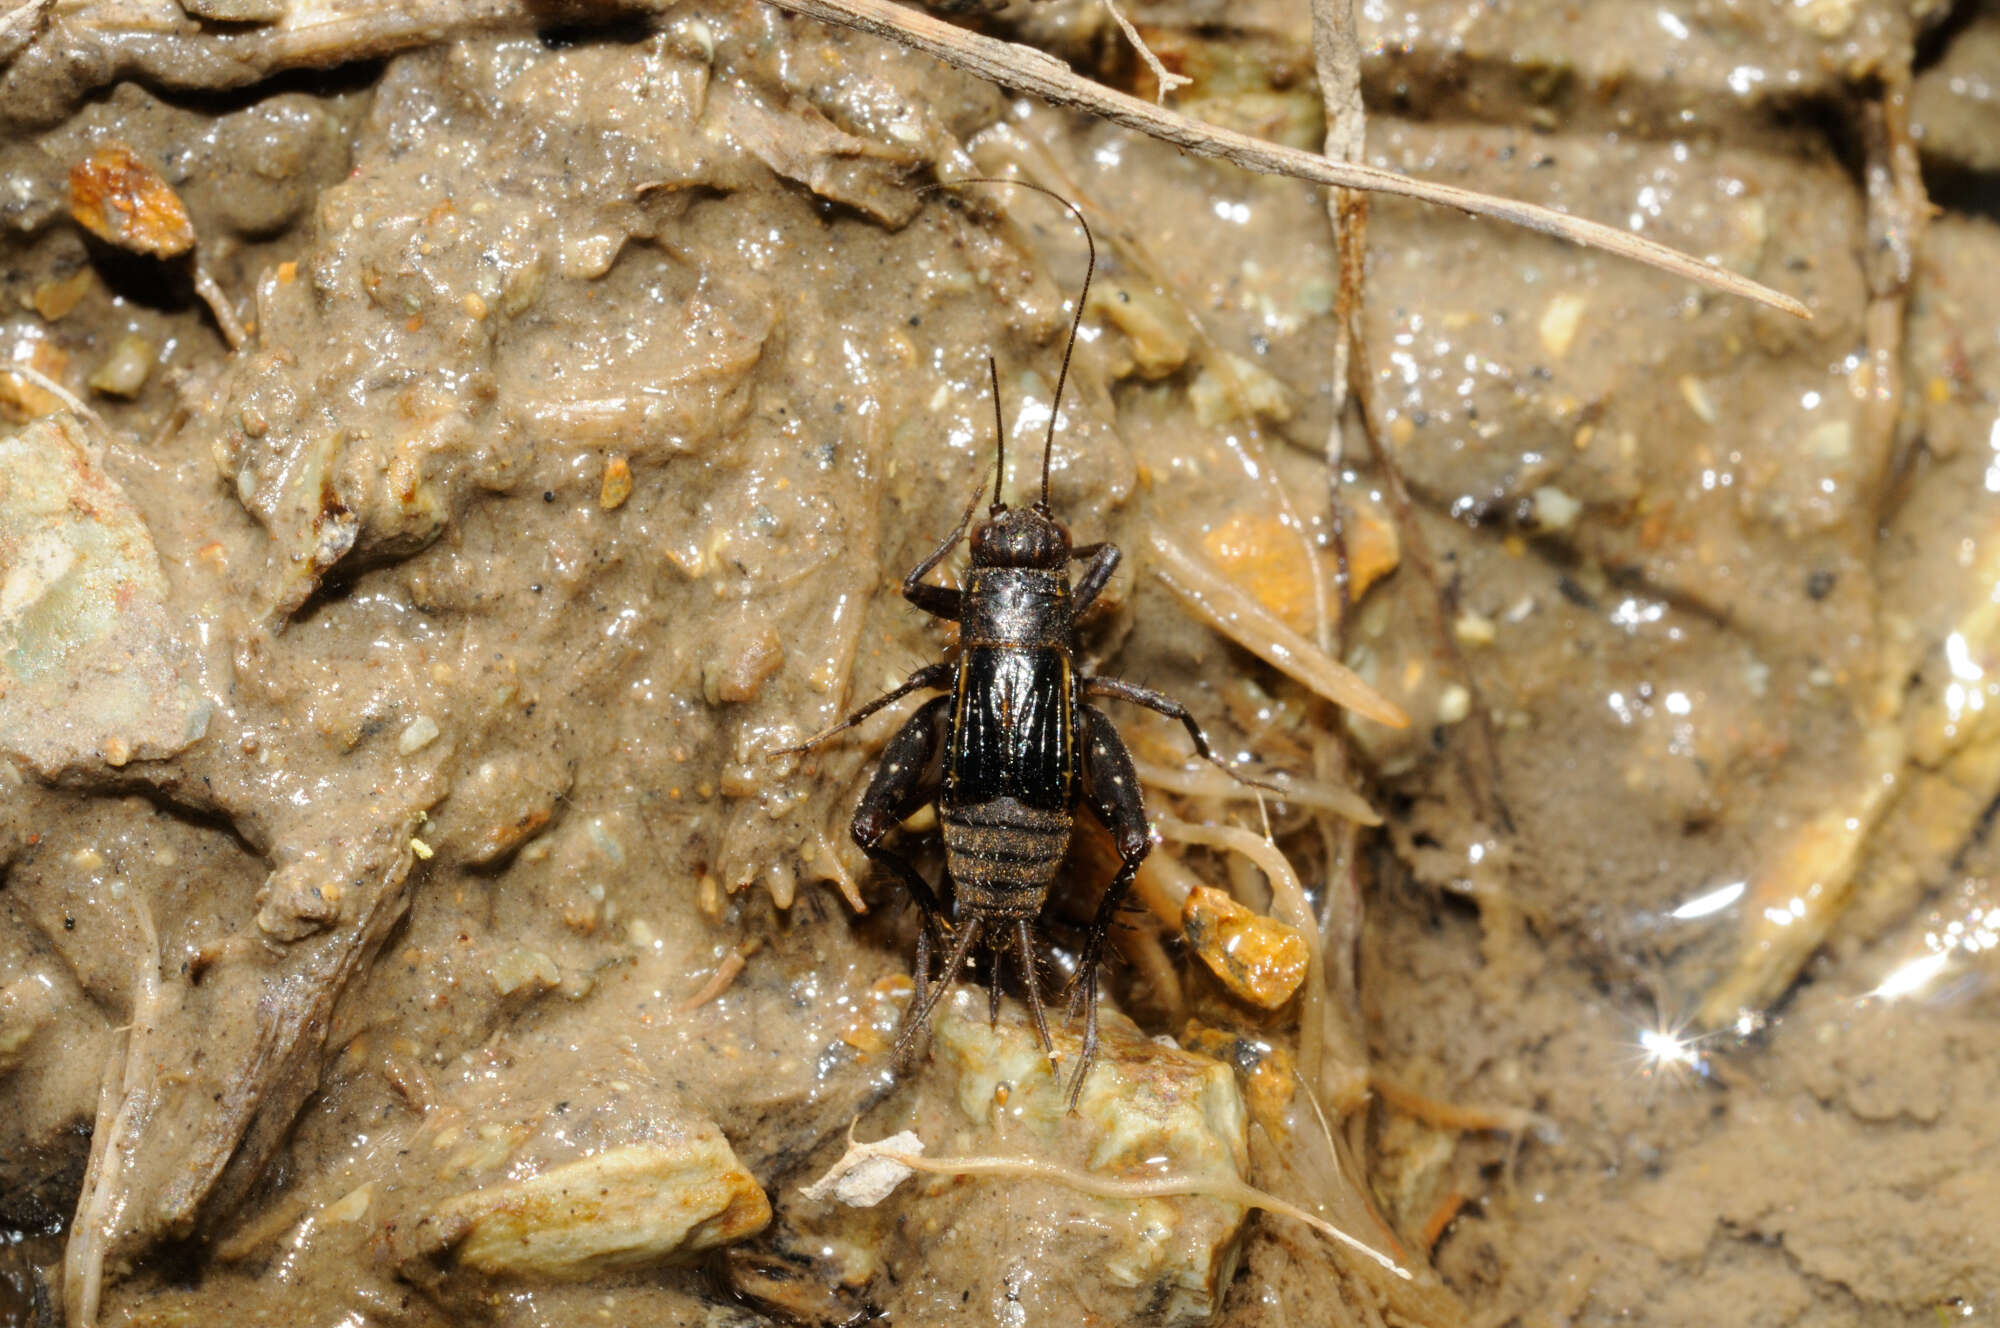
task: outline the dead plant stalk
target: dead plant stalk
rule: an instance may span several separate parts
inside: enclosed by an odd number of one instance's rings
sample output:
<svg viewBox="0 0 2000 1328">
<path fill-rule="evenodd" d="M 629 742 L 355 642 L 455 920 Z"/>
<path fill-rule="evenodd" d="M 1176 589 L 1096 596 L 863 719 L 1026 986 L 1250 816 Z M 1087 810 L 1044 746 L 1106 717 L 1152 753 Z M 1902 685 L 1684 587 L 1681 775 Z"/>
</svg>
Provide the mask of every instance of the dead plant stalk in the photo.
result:
<svg viewBox="0 0 2000 1328">
<path fill-rule="evenodd" d="M 1812 316 L 1804 303 L 1739 275 L 1640 236 L 1531 204 L 1422 180 L 1362 163 L 1338 161 L 1199 122 L 1081 77 L 1060 60 L 1039 50 L 960 29 L 922 12 L 882 0 L 766 0 L 781 9 L 904 44 L 996 84 L 1032 93 L 1054 104 L 1073 107 L 1201 155 L 1220 158 L 1257 172 L 1296 178 L 1323 185 L 1393 194 L 1508 222 L 1574 243 L 1606 251 L 1803 318 Z"/>
</svg>

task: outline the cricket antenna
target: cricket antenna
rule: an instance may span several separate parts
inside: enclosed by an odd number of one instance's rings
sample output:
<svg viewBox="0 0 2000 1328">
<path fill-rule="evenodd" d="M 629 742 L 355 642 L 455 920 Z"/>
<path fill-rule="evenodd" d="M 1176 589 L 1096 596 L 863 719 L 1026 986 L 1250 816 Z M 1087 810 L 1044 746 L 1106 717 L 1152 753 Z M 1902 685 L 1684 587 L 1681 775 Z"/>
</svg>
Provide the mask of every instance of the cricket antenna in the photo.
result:
<svg viewBox="0 0 2000 1328">
<path fill-rule="evenodd" d="M 996 471 L 992 503 L 988 515 L 997 515 L 1006 509 L 1002 494 L 1005 476 L 1005 441 L 1006 431 L 1001 401 L 1001 391 L 996 359 L 990 353 L 988 357 L 992 386 L 992 394 L 996 425 Z"/>
<path fill-rule="evenodd" d="M 1053 444 L 1061 401 L 1095 266 L 1096 257 L 1094 241 L 1083 213 L 1068 199 L 1035 185 L 1027 185 L 1046 194 L 1060 203 L 1076 218 L 1085 236 L 1088 252 L 1086 273 L 1080 290 L 1051 405 L 1049 422 L 1045 443 L 1038 510 L 1045 514 L 1049 511 L 1050 472 Z"/>
<path fill-rule="evenodd" d="M 1062 205 L 1077 220 L 1086 241 L 1088 256 L 1085 276 L 1079 292 L 1052 402 L 1045 443 L 1039 500 L 1035 508 L 1044 514 L 1048 512 L 1053 443 L 1062 398 L 1096 263 L 1094 236 L 1083 213 L 1073 202 L 1052 190 L 1027 181 L 992 177 L 967 177 L 924 187 L 919 193 L 974 184 L 988 184 L 1026 188 L 1044 194 Z M 998 411 L 997 366 L 994 372 L 996 415 Z M 995 507 L 999 507 L 999 484 L 996 480 Z"/>
</svg>

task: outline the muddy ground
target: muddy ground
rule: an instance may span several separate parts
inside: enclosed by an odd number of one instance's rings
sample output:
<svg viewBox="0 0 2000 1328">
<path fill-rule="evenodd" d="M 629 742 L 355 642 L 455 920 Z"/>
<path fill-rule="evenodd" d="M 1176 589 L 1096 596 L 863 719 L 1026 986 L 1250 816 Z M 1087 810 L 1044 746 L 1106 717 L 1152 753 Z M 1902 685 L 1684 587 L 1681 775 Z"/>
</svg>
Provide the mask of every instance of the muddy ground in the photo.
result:
<svg viewBox="0 0 2000 1328">
<path fill-rule="evenodd" d="M 0 15 L 0 1225 L 0 1323 L 525 1323 L 1924 1324 L 2000 1314 L 1998 848 L 1988 838 L 2000 775 L 2000 14 L 1876 3 L 1360 6 L 1371 162 L 1624 224 L 1805 300 L 1806 323 L 1611 258 L 1396 200 L 1370 212 L 1358 421 L 1328 455 L 1339 287 L 1323 197 L 1003 92 L 911 52 L 745 2 L 566 12 L 500 3 L 350 11 L 228 0 L 59 2 Z M 965 174 L 1018 176 L 1063 193 L 1090 217 L 1100 257 L 1050 464 L 1054 512 L 1126 557 L 1082 635 L 1083 664 L 1181 696 L 1229 758 L 1300 778 L 1262 811 L 1155 715 L 1119 709 L 1160 837 L 1106 968 L 1107 1048 L 1072 1114 L 1033 1041 L 1015 955 L 997 1025 L 970 992 L 945 1003 L 928 1056 L 893 1072 L 918 918 L 845 831 L 894 718 L 800 754 L 788 749 L 955 644 L 895 592 L 991 473 L 995 356 L 1019 501 L 1029 495 L 1084 250 L 1065 213 L 1025 190 L 923 191 Z M 1303 5 L 1127 3 L 1194 116 L 1313 149 L 1323 128 Z M 1194 952 L 1181 905 L 1203 883 L 1290 925 L 1292 997 L 1270 1010 Z M 968 19 L 1145 96 L 1153 80 L 1097 3 L 1038 0 Z M 842 1156 L 858 1140 L 913 1132 L 928 1156 L 1027 1159 L 1012 1175 L 916 1174 L 870 1208 L 799 1190 Z M 1333 650 L 1412 718 L 1400 731 L 1340 713 L 1252 650 L 1282 629 Z M 1042 986 L 1066 979 L 1114 856 L 1087 816 L 1043 923 Z M 1398 1273 L 1226 1188 L 1243 1180 L 1353 1233 Z M 1304 888 L 1249 855 L 1268 830 Z M 935 880 L 923 812 L 904 837 Z"/>
</svg>

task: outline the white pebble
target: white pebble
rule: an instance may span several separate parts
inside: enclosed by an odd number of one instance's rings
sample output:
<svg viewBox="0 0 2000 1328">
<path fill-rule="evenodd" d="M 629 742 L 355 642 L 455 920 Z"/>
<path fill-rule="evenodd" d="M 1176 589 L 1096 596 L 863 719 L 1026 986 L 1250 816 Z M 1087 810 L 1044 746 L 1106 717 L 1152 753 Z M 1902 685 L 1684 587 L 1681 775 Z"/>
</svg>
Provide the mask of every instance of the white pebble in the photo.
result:
<svg viewBox="0 0 2000 1328">
<path fill-rule="evenodd" d="M 429 745 L 440 733 L 439 727 L 429 716 L 419 714 L 407 724 L 399 739 L 398 747 L 402 755 L 411 755 Z"/>
<path fill-rule="evenodd" d="M 1535 490 L 1533 500 L 1535 520 L 1541 529 L 1549 531 L 1563 531 L 1573 526 L 1582 509 L 1582 504 L 1562 490 L 1551 486 L 1544 486 Z"/>
<path fill-rule="evenodd" d="M 1483 646 L 1492 644 L 1496 637 L 1496 625 L 1491 619 L 1472 611 L 1466 611 L 1454 622 L 1454 635 L 1461 644 L 1467 646 Z"/>
<path fill-rule="evenodd" d="M 1471 695 L 1468 689 L 1460 684 L 1450 684 L 1440 693 L 1437 710 L 1438 723 L 1449 725 L 1461 722 L 1469 715 L 1471 706 Z"/>
<path fill-rule="evenodd" d="M 1556 296 L 1549 301 L 1538 323 L 1538 333 L 1545 350 L 1556 359 L 1565 357 L 1575 338 L 1581 318 L 1588 304 L 1587 297 L 1573 293 L 1564 293 Z"/>
</svg>

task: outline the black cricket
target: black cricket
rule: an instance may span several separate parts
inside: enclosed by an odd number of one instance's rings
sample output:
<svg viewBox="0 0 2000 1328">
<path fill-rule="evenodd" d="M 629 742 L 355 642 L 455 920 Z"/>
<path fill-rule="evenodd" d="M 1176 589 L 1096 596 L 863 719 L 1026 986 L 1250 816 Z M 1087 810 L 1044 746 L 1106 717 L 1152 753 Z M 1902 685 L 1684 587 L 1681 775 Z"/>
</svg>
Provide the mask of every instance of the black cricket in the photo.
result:
<svg viewBox="0 0 2000 1328">
<path fill-rule="evenodd" d="M 855 843 L 904 882 L 923 915 L 914 964 L 915 991 L 895 1051 L 906 1066 L 934 1011 L 983 934 L 993 955 L 992 1013 L 999 1004 L 999 956 L 1010 947 L 1017 951 L 1037 1035 L 1055 1068 L 1030 932 L 1066 854 L 1079 801 L 1110 831 L 1121 863 L 1089 926 L 1066 1017 L 1085 1012 L 1084 1046 L 1067 1096 L 1073 1108 L 1098 1046 L 1096 972 L 1111 925 L 1150 846 L 1150 829 L 1132 760 L 1111 720 L 1088 697 L 1134 702 L 1182 722 L 1200 755 L 1228 771 L 1185 706 L 1161 693 L 1120 679 L 1086 675 L 1078 668 L 1077 623 L 1109 581 L 1122 556 L 1108 541 L 1078 546 L 1049 507 L 1050 455 L 1063 391 L 1095 264 L 1095 244 L 1082 213 L 1064 197 L 1026 182 L 982 179 L 953 182 L 1017 185 L 1047 194 L 1070 211 L 1084 231 L 1090 257 L 1053 398 L 1038 502 L 1012 509 L 1003 500 L 1005 431 L 997 368 L 990 356 L 997 433 L 994 502 L 970 534 L 970 566 L 962 591 L 924 581 L 965 536 L 980 498 L 977 493 L 954 528 L 902 581 L 902 595 L 925 613 L 961 624 L 958 656 L 923 668 L 802 746 L 807 750 L 918 689 L 945 691 L 917 709 L 885 748 L 850 827 Z M 935 799 L 957 925 L 941 984 L 928 985 L 933 930 L 954 931 L 938 894 L 886 837 L 909 815 Z M 1085 567 L 1072 587 L 1068 564 L 1081 560 Z"/>
</svg>

